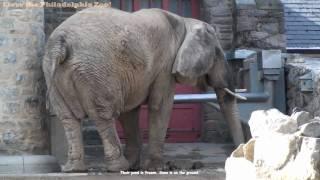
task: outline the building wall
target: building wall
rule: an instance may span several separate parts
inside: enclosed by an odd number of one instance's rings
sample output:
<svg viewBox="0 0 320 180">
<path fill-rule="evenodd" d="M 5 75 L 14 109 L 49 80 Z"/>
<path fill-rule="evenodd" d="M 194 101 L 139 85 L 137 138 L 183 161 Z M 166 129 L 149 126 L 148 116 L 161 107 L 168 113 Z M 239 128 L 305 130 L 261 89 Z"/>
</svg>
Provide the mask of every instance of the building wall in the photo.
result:
<svg viewBox="0 0 320 180">
<path fill-rule="evenodd" d="M 43 29 L 44 23 L 43 8 L 6 8 L 2 7 L 0 10 L 0 155 L 17 154 L 41 154 L 47 152 L 47 136 L 45 126 L 45 114 L 44 95 L 45 91 L 44 80 L 41 68 L 41 59 L 44 49 L 44 34 Z M 22 1 L 3 1 L 9 3 Z M 42 2 L 40 0 L 32 2 Z"/>
<path fill-rule="evenodd" d="M 283 14 L 283 8 L 282 3 L 278 0 L 236 0 L 236 7 L 237 5 L 236 13 L 237 21 L 236 30 L 236 47 L 239 48 L 269 49 L 285 49 L 286 46 L 285 39 L 284 21 Z"/>
</svg>

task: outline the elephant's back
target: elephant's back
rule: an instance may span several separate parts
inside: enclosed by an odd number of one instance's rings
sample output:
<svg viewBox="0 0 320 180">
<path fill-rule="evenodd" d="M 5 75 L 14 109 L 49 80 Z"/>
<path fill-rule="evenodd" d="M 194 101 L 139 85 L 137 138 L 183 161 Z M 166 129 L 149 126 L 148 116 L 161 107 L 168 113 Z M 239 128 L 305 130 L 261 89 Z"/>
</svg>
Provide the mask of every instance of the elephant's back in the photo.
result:
<svg viewBox="0 0 320 180">
<path fill-rule="evenodd" d="M 97 44 L 107 46 L 107 45 L 118 46 L 118 45 L 127 47 L 137 46 L 143 47 L 145 42 L 153 44 L 149 39 L 155 39 L 158 33 L 160 39 L 166 33 L 160 26 L 160 25 L 164 18 L 160 11 L 155 9 L 141 10 L 136 13 L 131 13 L 111 8 L 88 8 L 77 13 L 70 17 L 58 26 L 51 35 L 64 33 L 72 42 L 78 41 L 79 44 L 83 44 L 87 43 L 91 46 Z M 148 43 L 147 47 L 151 45 Z"/>
<path fill-rule="evenodd" d="M 55 39 L 62 34 L 72 49 L 76 56 L 82 57 L 93 53 L 96 58 L 92 58 L 91 61 L 95 60 L 99 61 L 102 59 L 106 61 L 117 61 L 117 63 L 112 62 L 111 65 L 117 64 L 128 68 L 149 70 L 153 62 L 149 59 L 153 59 L 155 55 L 155 50 L 163 38 L 160 33 L 155 33 L 157 30 L 157 22 L 153 22 L 155 18 L 158 19 L 162 17 L 159 13 L 150 11 L 138 15 L 111 8 L 88 8 L 72 16 L 65 21 L 54 31 L 49 39 Z M 146 24 L 155 27 L 146 27 Z M 150 13 L 154 15 L 152 18 Z"/>
<path fill-rule="evenodd" d="M 103 23 L 112 22 L 113 20 L 122 19 L 127 19 L 130 15 L 131 13 L 112 8 L 87 8 L 85 9 L 80 11 L 76 13 L 68 18 L 63 22 L 62 22 L 58 28 L 61 26 L 63 27 L 66 26 L 72 26 L 76 25 L 77 26 L 82 25 L 81 29 L 82 28 L 86 28 L 89 24 L 97 22 L 98 23 Z"/>
<path fill-rule="evenodd" d="M 55 36 L 55 34 L 60 34 L 63 32 L 70 42 L 81 41 L 83 45 L 84 43 L 89 40 L 98 42 L 107 39 L 111 40 L 116 37 L 120 35 L 120 31 L 130 20 L 130 13 L 115 9 L 111 8 L 88 8 L 77 13 L 67 19 L 58 26 L 54 31 L 51 36 Z M 92 43 L 91 41 L 87 43 Z"/>
</svg>

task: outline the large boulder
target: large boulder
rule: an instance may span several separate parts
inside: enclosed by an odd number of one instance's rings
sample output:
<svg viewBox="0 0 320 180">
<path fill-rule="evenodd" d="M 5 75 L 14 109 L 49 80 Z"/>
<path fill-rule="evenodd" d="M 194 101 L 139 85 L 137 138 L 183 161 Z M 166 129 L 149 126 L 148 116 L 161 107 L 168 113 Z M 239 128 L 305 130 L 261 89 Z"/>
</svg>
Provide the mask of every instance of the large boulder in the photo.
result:
<svg viewBox="0 0 320 180">
<path fill-rule="evenodd" d="M 229 158 L 227 158 L 225 165 L 225 169 L 227 173 L 226 175 L 226 179 L 235 180 L 233 179 L 238 179 L 255 180 L 255 169 L 254 165 L 252 162 L 253 158 L 249 155 L 253 155 L 253 149 L 254 139 L 252 139 L 246 144 L 240 144 L 237 149 L 233 151 Z M 233 173 L 228 173 L 228 172 L 232 172 Z M 245 173 L 242 172 L 247 172 Z"/>
<path fill-rule="evenodd" d="M 239 145 L 239 146 L 231 155 L 227 160 L 225 166 L 227 180 L 246 179 L 270 179 L 293 180 L 320 180 L 320 174 L 320 118 L 318 117 L 313 118 L 306 112 L 294 112 L 291 116 L 287 116 L 274 109 L 264 111 L 256 111 L 252 113 L 249 123 L 251 132 L 253 137 L 248 143 Z"/>
<path fill-rule="evenodd" d="M 320 138 L 320 121 L 318 120 L 314 120 L 316 121 L 312 121 L 306 124 L 303 124 L 300 128 L 299 132 L 302 136 L 311 137 Z"/>
<path fill-rule="evenodd" d="M 268 136 L 268 134 L 271 134 L 275 132 L 287 134 L 293 133 L 293 132 L 297 131 L 298 127 L 297 121 L 289 116 L 282 114 L 279 110 L 275 109 L 272 109 L 268 110 L 258 110 L 253 112 L 249 120 L 249 124 L 252 137 Z"/>
<path fill-rule="evenodd" d="M 294 111 L 290 117 L 297 122 L 297 125 L 300 126 L 309 122 L 310 122 L 310 121 L 312 118 L 309 112 L 303 111 Z"/>
</svg>

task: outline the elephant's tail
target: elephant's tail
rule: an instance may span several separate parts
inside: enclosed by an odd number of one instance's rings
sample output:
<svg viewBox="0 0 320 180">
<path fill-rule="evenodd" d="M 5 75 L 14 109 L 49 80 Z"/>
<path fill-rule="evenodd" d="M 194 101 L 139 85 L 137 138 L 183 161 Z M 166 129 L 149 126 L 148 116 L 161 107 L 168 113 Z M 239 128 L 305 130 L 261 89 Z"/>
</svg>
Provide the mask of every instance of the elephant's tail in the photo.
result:
<svg viewBox="0 0 320 180">
<path fill-rule="evenodd" d="M 51 82 L 48 83 L 48 88 L 46 96 L 47 100 L 52 89 L 53 80 L 56 73 L 56 70 L 59 65 L 64 63 L 68 58 L 70 53 L 69 50 L 66 39 L 65 39 L 64 35 L 60 35 L 62 34 L 58 35 L 58 38 L 54 38 L 58 40 L 56 40 L 51 48 L 51 52 L 52 51 L 50 59 L 52 60 L 50 73 L 50 77 L 48 78 Z M 48 110 L 49 108 L 49 103 L 46 103 L 46 106 Z"/>
</svg>

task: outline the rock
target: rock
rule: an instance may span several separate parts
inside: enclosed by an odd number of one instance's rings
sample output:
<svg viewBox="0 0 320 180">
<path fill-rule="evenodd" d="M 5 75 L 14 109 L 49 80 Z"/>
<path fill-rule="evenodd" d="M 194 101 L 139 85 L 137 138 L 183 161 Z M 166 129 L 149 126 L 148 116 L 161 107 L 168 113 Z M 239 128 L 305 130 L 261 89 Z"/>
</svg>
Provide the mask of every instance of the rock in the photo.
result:
<svg viewBox="0 0 320 180">
<path fill-rule="evenodd" d="M 319 180 L 320 178 L 320 172 L 319 168 L 320 160 L 320 152 L 319 154 L 320 146 L 320 139 L 318 138 L 306 137 L 300 137 L 300 142 L 299 151 L 296 156 L 294 160 L 290 161 L 286 167 L 283 170 L 280 177 L 292 180 Z"/>
<path fill-rule="evenodd" d="M 313 121 L 309 123 L 305 124 L 300 127 L 300 129 L 299 133 L 303 136 L 311 137 L 320 138 L 320 121 L 316 121 L 318 120 L 314 121 Z"/>
<path fill-rule="evenodd" d="M 292 135 L 283 134 L 277 133 L 273 133 L 275 134 L 269 134 L 269 135 L 257 138 L 255 142 L 254 153 L 254 164 L 257 169 L 258 172 L 263 172 L 267 170 L 276 170 L 282 168 L 294 154 L 297 151 L 296 146 L 297 140 L 296 136 Z"/>
<path fill-rule="evenodd" d="M 250 139 L 243 147 L 243 153 L 245 158 L 250 161 L 253 162 L 254 158 L 254 154 L 255 140 L 254 138 Z"/>
<path fill-rule="evenodd" d="M 251 139 L 245 144 L 241 144 L 231 153 L 230 157 L 239 158 L 244 158 L 252 162 L 253 162 L 254 152 L 255 139 L 253 138 Z"/>
<path fill-rule="evenodd" d="M 306 123 L 310 122 L 310 121 L 312 118 L 309 112 L 304 111 L 301 111 L 297 112 L 293 112 L 290 117 L 297 122 L 297 125 L 300 126 Z"/>
<path fill-rule="evenodd" d="M 239 146 L 231 155 L 227 160 L 225 166 L 227 180 L 240 179 L 266 179 L 311 180 L 320 180 L 320 171 L 319 167 L 320 163 L 320 137 L 320 122 L 320 118 L 316 116 L 313 120 L 309 113 L 304 111 L 296 112 L 295 110 L 291 117 L 284 115 L 274 108 L 266 111 L 254 111 L 249 121 L 251 132 L 255 138 L 250 139 L 248 143 L 239 145 Z M 298 131 L 298 124 L 302 124 Z"/>
<path fill-rule="evenodd" d="M 226 180 L 238 180 L 242 179 L 247 180 L 255 180 L 255 169 L 253 164 L 249 161 L 244 158 L 235 158 L 231 157 L 227 159 L 225 165 L 226 176 Z"/>
<path fill-rule="evenodd" d="M 254 154 L 253 156 L 254 151 L 254 147 L 255 139 L 250 139 L 248 143 L 244 144 L 240 144 L 232 153 L 228 159 L 226 161 L 225 165 L 226 175 L 226 179 L 228 180 L 245 179 L 254 180 L 255 178 L 255 168 L 253 162 L 252 164 L 253 160 Z M 245 172 L 247 173 L 242 173 Z"/>
<path fill-rule="evenodd" d="M 276 34 L 278 35 L 271 36 L 265 39 L 265 43 L 269 45 L 270 47 L 279 48 L 285 47 L 286 45 L 285 35 L 281 34 Z"/>
<path fill-rule="evenodd" d="M 238 17 L 237 29 L 239 32 L 244 31 L 252 31 L 256 29 L 256 27 L 258 19 L 254 17 L 241 16 L 243 17 Z"/>
<path fill-rule="evenodd" d="M 267 38 L 269 35 L 270 37 L 270 34 L 265 32 L 254 31 L 253 30 L 250 34 L 253 39 L 257 40 L 261 40 Z"/>
<path fill-rule="evenodd" d="M 266 23 L 268 24 L 264 24 L 261 26 L 261 30 L 267 32 L 269 33 L 267 34 L 275 34 L 279 33 L 279 24 L 277 23 Z"/>
<path fill-rule="evenodd" d="M 279 110 L 275 109 L 272 109 L 268 110 L 262 110 L 254 111 L 251 115 L 249 122 L 250 130 L 253 138 L 254 137 L 258 137 L 275 132 L 287 134 L 293 133 L 298 130 L 297 122 L 288 116 L 281 113 Z"/>
<path fill-rule="evenodd" d="M 230 157 L 244 157 L 244 153 L 243 150 L 244 144 L 240 144 L 231 154 Z"/>
</svg>

